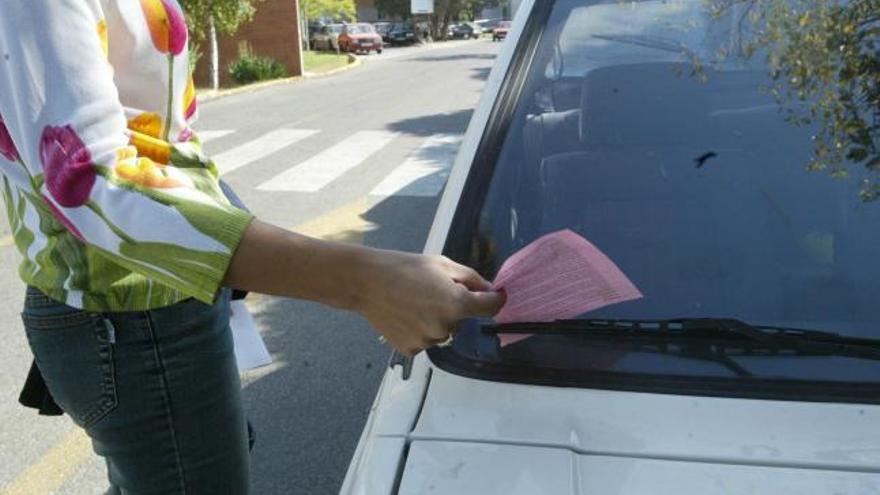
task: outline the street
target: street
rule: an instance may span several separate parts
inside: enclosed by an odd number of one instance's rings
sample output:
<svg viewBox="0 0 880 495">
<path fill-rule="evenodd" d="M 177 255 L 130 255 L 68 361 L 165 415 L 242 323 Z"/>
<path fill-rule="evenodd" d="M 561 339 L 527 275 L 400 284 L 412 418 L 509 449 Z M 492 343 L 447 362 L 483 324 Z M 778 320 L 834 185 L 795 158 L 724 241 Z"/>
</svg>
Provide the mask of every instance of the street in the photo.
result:
<svg viewBox="0 0 880 495">
<path fill-rule="evenodd" d="M 301 80 L 214 99 L 202 104 L 196 128 L 229 183 L 258 217 L 280 226 L 322 238 L 420 252 L 456 150 L 501 43 L 479 40 L 388 50 L 382 55 L 369 55 L 361 66 L 332 76 Z M 256 429 L 257 441 L 252 457 L 252 494 L 334 494 L 341 483 L 389 356 L 389 349 L 361 317 L 310 303 L 251 295 L 248 301 L 275 362 L 271 366 L 247 373 L 243 378 L 246 413 Z M 6 220 L 0 222 L 0 296 L 0 334 L 4 343 L 0 351 L 0 414 L 4 421 L 0 434 L 0 494 L 99 494 L 106 490 L 105 468 L 84 437 L 67 418 L 46 418 L 18 405 L 17 396 L 32 359 L 18 318 L 25 290 L 15 271 L 21 258 L 12 245 Z"/>
</svg>

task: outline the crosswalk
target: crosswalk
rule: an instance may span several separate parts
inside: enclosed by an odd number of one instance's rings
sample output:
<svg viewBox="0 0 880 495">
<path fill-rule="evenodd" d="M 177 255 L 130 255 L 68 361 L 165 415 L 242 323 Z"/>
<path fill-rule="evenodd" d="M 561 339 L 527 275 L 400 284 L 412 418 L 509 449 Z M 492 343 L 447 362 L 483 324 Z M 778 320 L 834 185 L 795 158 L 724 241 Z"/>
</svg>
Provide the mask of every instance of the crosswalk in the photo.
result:
<svg viewBox="0 0 880 495">
<path fill-rule="evenodd" d="M 229 173 L 251 163 L 258 161 L 318 132 L 314 130 L 286 129 L 277 129 L 214 157 L 214 161 L 217 165 L 221 174 Z"/>
<path fill-rule="evenodd" d="M 227 129 L 197 131 L 202 142 L 217 144 L 224 141 L 237 144 L 211 156 L 222 175 L 243 170 L 265 170 L 259 167 L 271 166 L 274 175 L 267 179 L 268 174 L 259 176 L 262 180 L 255 186 L 259 191 L 279 192 L 317 193 L 339 181 L 351 172 L 368 166 L 371 158 L 383 159 L 388 154 L 386 148 L 398 139 L 408 138 L 409 152 L 399 164 L 389 168 L 387 163 L 382 163 L 383 175 L 365 186 L 369 196 L 380 197 L 396 196 L 431 197 L 439 195 L 444 187 L 462 139 L 462 135 L 445 133 L 415 137 L 388 130 L 363 130 L 336 138 L 332 132 L 313 129 L 295 129 L 282 127 L 258 135 L 244 142 L 236 138 L 238 131 Z M 299 143 L 301 147 L 293 153 L 290 148 Z M 323 149 L 315 150 L 315 143 L 320 143 Z M 283 164 L 285 168 L 278 173 L 278 164 Z M 332 136 L 330 144 L 324 135 Z M 376 174 L 365 174 L 372 178 Z"/>
<path fill-rule="evenodd" d="M 436 196 L 442 191 L 461 142 L 461 135 L 438 134 L 427 139 L 415 154 L 409 158 L 389 175 L 371 191 L 370 195 L 377 196 Z"/>
<path fill-rule="evenodd" d="M 296 165 L 258 186 L 259 190 L 280 191 L 317 192 L 358 165 L 391 142 L 398 134 L 385 131 L 359 131 L 304 162 Z"/>
</svg>

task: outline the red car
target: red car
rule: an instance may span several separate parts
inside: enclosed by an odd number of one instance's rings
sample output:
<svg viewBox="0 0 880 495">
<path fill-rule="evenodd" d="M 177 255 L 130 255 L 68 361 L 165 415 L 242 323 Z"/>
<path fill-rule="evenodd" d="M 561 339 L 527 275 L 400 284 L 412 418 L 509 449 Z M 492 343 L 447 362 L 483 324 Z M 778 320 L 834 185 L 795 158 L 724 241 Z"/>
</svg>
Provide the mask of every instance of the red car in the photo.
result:
<svg viewBox="0 0 880 495">
<path fill-rule="evenodd" d="M 499 41 L 505 39 L 511 26 L 511 21 L 501 21 L 496 28 L 493 29 L 493 41 Z"/>
<path fill-rule="evenodd" d="M 383 50 L 383 40 L 371 24 L 362 23 L 344 25 L 341 33 L 338 39 L 340 50 L 355 53 L 368 53 L 371 51 L 381 54 Z"/>
</svg>

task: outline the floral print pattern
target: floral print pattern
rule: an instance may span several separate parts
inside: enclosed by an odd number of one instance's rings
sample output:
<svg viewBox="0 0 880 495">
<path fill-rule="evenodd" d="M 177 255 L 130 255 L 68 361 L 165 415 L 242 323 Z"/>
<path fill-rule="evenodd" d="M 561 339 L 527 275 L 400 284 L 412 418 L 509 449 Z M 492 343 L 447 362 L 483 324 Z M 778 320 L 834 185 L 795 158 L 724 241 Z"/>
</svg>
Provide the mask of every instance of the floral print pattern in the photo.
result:
<svg viewBox="0 0 880 495">
<path fill-rule="evenodd" d="M 188 67 L 187 33 L 182 12 L 176 0 L 79 0 L 72 2 L 12 0 L 0 18 L 0 53 L 4 53 L 4 64 L 0 64 L 0 190 L 18 250 L 23 257 L 19 272 L 24 281 L 63 303 L 90 311 L 141 311 L 169 305 L 192 296 L 207 303 L 214 299 L 233 254 L 252 216 L 230 204 L 220 191 L 216 166 L 205 155 L 190 125 L 197 114 L 197 98 Z M 126 49 L 113 52 L 113 40 L 125 40 Z M 65 33 L 44 29 L 47 25 L 65 26 Z"/>
<path fill-rule="evenodd" d="M 84 205 L 89 197 L 96 178 L 96 173 L 92 163 L 91 155 L 85 145 L 70 125 L 59 127 L 48 126 L 44 128 L 40 142 L 40 154 L 47 187 L 54 200 L 64 207 L 76 207 Z"/>
<path fill-rule="evenodd" d="M 19 160 L 19 155 L 6 126 L 3 120 L 2 116 L 0 116 L 0 154 L 8 161 L 14 162 Z"/>
<path fill-rule="evenodd" d="M 144 12 L 153 44 L 159 52 L 176 56 L 181 54 L 186 46 L 188 36 L 185 21 L 181 11 L 167 0 L 139 0 Z"/>
</svg>

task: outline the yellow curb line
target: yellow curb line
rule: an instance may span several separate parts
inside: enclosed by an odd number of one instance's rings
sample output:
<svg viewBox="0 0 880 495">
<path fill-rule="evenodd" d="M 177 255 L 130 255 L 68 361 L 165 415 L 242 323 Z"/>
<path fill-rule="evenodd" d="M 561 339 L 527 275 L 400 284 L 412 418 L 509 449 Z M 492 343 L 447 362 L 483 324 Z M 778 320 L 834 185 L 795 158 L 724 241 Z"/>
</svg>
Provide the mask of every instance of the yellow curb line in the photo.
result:
<svg viewBox="0 0 880 495">
<path fill-rule="evenodd" d="M 273 86 L 291 83 L 299 80 L 319 78 L 333 75 L 351 69 L 360 65 L 361 61 L 355 56 L 349 54 L 349 63 L 345 66 L 324 73 L 306 74 L 299 76 L 269 80 L 238 87 L 218 90 L 204 90 L 197 93 L 199 102 L 201 103 L 224 97 L 261 90 Z"/>
<path fill-rule="evenodd" d="M 37 495 L 53 493 L 84 463 L 90 458 L 92 451 L 91 442 L 82 429 L 77 427 L 57 444 L 49 449 L 38 461 L 31 465 L 13 481 L 0 490 L 0 495 Z"/>
<path fill-rule="evenodd" d="M 290 230 L 308 236 L 323 239 L 357 244 L 361 244 L 366 233 L 376 229 L 377 225 L 362 218 L 362 216 L 369 208 L 369 196 L 364 196 L 300 224 Z"/>
</svg>

